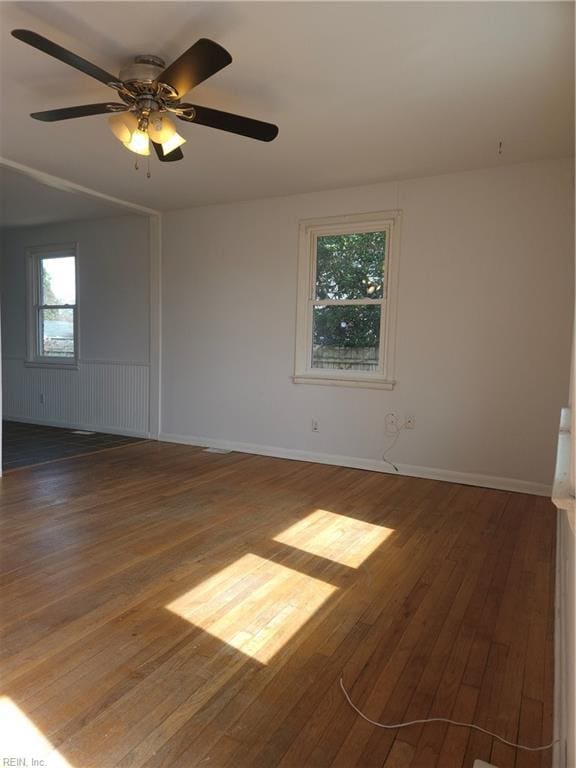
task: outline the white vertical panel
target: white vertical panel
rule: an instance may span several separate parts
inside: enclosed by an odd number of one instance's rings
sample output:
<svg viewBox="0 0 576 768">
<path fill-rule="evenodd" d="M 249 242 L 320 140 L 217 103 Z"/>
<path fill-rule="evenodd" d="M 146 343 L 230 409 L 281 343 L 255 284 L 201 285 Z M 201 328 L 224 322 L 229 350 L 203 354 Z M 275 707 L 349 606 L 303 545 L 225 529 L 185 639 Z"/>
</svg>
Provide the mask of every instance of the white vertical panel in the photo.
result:
<svg viewBox="0 0 576 768">
<path fill-rule="evenodd" d="M 149 431 L 149 366 L 143 364 L 104 362 L 81 362 L 77 369 L 68 370 L 61 368 L 35 367 L 26 366 L 22 359 L 6 358 L 3 362 L 3 383 L 4 417 L 57 425 L 79 427 L 147 436 Z M 42 404 L 41 395 L 45 398 Z"/>
</svg>

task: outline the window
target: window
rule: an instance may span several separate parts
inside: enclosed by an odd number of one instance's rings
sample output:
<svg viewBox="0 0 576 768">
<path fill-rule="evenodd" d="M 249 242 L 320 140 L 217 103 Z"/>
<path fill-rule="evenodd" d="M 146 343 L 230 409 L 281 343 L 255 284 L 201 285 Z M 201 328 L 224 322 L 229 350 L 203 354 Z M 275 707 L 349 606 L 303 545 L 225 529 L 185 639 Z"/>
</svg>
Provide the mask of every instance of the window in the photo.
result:
<svg viewBox="0 0 576 768">
<path fill-rule="evenodd" d="M 395 310 L 400 212 L 387 212 L 302 221 L 300 227 L 296 363 L 294 381 L 300 383 L 351 385 L 390 389 L 394 387 L 393 366 Z"/>
<path fill-rule="evenodd" d="M 76 245 L 35 248 L 29 251 L 29 320 L 28 357 L 29 361 L 39 363 L 55 363 L 75 365 L 77 361 L 77 294 Z"/>
</svg>

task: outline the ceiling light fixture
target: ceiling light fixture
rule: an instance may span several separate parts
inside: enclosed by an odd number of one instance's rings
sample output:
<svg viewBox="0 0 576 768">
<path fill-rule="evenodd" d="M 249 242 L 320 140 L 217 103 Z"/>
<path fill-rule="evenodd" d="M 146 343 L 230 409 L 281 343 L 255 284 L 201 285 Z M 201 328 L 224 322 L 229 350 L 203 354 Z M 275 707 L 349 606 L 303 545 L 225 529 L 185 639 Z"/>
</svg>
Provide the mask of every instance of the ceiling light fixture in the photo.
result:
<svg viewBox="0 0 576 768">
<path fill-rule="evenodd" d="M 16 39 L 74 68 L 114 90 L 119 100 L 34 112 L 30 117 L 43 122 L 53 122 L 97 115 L 108 114 L 110 130 L 125 147 L 139 155 L 149 156 L 152 148 L 161 162 L 181 161 L 184 156 L 180 148 L 185 142 L 168 115 L 189 124 L 194 123 L 263 142 L 271 142 L 279 133 L 276 125 L 247 117 L 181 101 L 185 94 L 230 64 L 233 58 L 220 44 L 202 37 L 167 67 L 163 59 L 151 54 L 136 55 L 116 75 L 108 72 L 32 30 L 16 29 L 11 32 Z"/>
<path fill-rule="evenodd" d="M 172 121 L 165 115 L 158 111 L 150 113 L 148 120 L 148 132 L 151 139 L 157 143 L 161 144 L 169 139 L 177 131 Z"/>
<path fill-rule="evenodd" d="M 133 133 L 138 127 L 138 119 L 134 112 L 124 112 L 111 115 L 108 119 L 109 126 L 114 134 L 122 143 L 126 143 L 130 142 Z"/>
<path fill-rule="evenodd" d="M 145 156 L 149 156 L 150 154 L 149 137 L 145 131 L 138 128 L 132 133 L 130 140 L 127 142 L 123 142 L 124 146 L 131 151 L 137 154 Z"/>
<path fill-rule="evenodd" d="M 185 139 L 175 131 L 172 137 L 171 137 L 166 141 L 161 144 L 164 156 L 168 155 L 176 149 L 186 143 L 186 139 Z"/>
<path fill-rule="evenodd" d="M 137 154 L 146 156 L 150 155 L 150 141 L 161 146 L 164 158 L 187 141 L 182 136 L 178 134 L 173 122 L 165 115 L 157 111 L 147 114 L 138 114 L 134 112 L 128 112 L 111 115 L 108 121 L 111 130 L 127 149 Z"/>
<path fill-rule="evenodd" d="M 168 154 L 184 144 L 186 140 L 176 132 L 176 127 L 169 117 L 159 112 L 152 112 L 148 119 L 148 135 L 152 141 L 162 146 L 164 157 Z"/>
</svg>

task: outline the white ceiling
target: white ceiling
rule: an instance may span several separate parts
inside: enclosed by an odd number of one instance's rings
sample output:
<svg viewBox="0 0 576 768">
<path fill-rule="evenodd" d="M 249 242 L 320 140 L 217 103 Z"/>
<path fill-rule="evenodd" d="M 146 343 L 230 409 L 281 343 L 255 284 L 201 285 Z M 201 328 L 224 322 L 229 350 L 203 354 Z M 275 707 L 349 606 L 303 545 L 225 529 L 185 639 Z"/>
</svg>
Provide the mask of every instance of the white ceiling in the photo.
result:
<svg viewBox="0 0 576 768">
<path fill-rule="evenodd" d="M 0 167 L 0 228 L 8 227 L 31 226 L 52 223 L 126 215 L 130 211 L 123 207 L 92 197 L 48 186 L 26 175 L 8 168 Z"/>
<path fill-rule="evenodd" d="M 108 194 L 160 210 L 344 186 L 572 154 L 574 98 L 574 28 L 572 3 L 552 2 L 365 2 L 234 2 L 230 3 L 158 2 L 0 2 L 1 75 L 1 153 L 4 157 Z M 134 157 L 111 135 L 103 115 L 54 124 L 38 123 L 27 116 L 32 111 L 114 99 L 114 91 L 11 37 L 9 31 L 17 27 L 31 28 L 114 73 L 134 54 L 151 52 L 171 61 L 200 37 L 211 37 L 231 51 L 233 63 L 195 90 L 187 100 L 278 123 L 279 138 L 268 145 L 200 126 L 181 126 L 187 138 L 184 162 L 162 165 L 151 157 L 152 179 L 133 169 Z M 503 140 L 504 155 L 497 157 L 498 140 Z"/>
</svg>

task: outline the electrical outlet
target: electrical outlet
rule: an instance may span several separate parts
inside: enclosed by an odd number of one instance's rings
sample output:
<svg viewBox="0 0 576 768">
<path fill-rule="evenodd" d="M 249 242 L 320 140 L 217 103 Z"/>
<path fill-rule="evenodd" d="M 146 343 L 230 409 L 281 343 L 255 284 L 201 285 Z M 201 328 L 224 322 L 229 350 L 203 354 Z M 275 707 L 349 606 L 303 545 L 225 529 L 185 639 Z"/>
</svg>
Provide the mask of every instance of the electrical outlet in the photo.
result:
<svg viewBox="0 0 576 768">
<path fill-rule="evenodd" d="M 396 412 L 388 412 L 385 416 L 385 432 L 388 434 L 394 434 L 398 431 L 399 423 L 398 416 Z"/>
<path fill-rule="evenodd" d="M 45 397 L 44 393 L 40 393 L 39 396 L 39 401 L 41 405 L 44 405 L 45 403 Z"/>
<path fill-rule="evenodd" d="M 313 432 L 318 432 L 320 431 L 319 422 L 318 420 L 313 418 L 311 422 L 311 428 Z"/>
<path fill-rule="evenodd" d="M 413 414 L 407 414 L 405 415 L 404 424 L 405 428 L 411 430 L 415 429 L 416 425 L 415 419 L 415 415 Z"/>
</svg>

